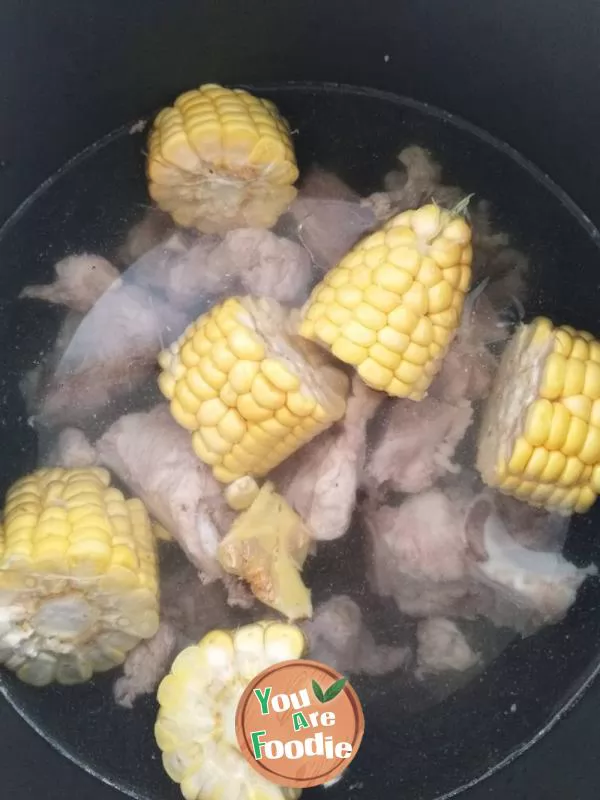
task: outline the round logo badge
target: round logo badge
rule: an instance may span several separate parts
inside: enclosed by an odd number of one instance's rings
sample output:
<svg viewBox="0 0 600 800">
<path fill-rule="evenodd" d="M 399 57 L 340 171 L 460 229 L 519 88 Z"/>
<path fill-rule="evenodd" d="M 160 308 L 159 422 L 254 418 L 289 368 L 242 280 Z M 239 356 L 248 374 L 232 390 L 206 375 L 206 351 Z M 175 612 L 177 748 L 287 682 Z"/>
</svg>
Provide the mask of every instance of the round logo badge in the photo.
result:
<svg viewBox="0 0 600 800">
<path fill-rule="evenodd" d="M 342 773 L 356 755 L 364 733 L 364 716 L 358 696 L 345 677 L 328 666 L 318 662 L 307 660 L 294 660 L 277 664 L 259 674 L 247 687 L 238 706 L 236 718 L 236 734 L 241 751 L 254 769 L 270 781 L 284 787 L 307 788 L 330 782 Z"/>
</svg>

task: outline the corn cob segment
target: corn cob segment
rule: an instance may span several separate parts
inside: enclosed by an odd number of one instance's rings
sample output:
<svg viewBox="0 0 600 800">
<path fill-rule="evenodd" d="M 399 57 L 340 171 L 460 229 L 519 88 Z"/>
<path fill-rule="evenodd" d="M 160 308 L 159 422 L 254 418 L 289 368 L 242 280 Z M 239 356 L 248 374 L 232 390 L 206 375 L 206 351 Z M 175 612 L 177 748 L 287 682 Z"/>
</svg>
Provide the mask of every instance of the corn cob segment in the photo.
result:
<svg viewBox="0 0 600 800">
<path fill-rule="evenodd" d="M 567 514 L 574 512 L 583 513 L 591 507 L 600 491 L 600 343 L 587 332 L 577 331 L 569 326 L 554 327 L 550 320 L 539 316 L 530 324 L 521 326 L 504 353 L 485 412 L 479 440 L 477 464 L 485 483 L 534 505 Z"/>
<path fill-rule="evenodd" d="M 245 475 L 263 476 L 300 447 L 344 415 L 348 383 L 345 374 L 330 366 L 319 349 L 298 337 L 294 317 L 275 301 L 243 297 L 229 299 L 198 319 L 171 347 L 160 354 L 159 363 L 163 371 L 159 378 L 160 389 L 171 402 L 171 412 L 178 423 L 193 432 L 193 446 L 200 459 L 212 466 L 215 479 L 228 484 Z"/>
<path fill-rule="evenodd" d="M 273 488 L 272 484 L 267 483 L 262 488 L 250 508 L 238 516 L 219 548 L 219 561 L 226 571 L 247 580 L 255 596 L 262 602 L 278 611 L 291 621 L 312 616 L 311 593 L 301 580 L 301 571 L 307 556 L 311 539 L 301 518 Z"/>
<path fill-rule="evenodd" d="M 156 118 L 149 137 L 147 169 L 150 195 L 161 208 L 171 214 L 177 224 L 197 228 L 205 233 L 221 232 L 242 227 L 272 227 L 296 196 L 295 183 L 298 173 L 289 127 L 272 102 L 255 97 L 242 89 L 229 89 L 213 84 L 207 84 L 179 96 L 172 107 L 163 109 Z"/>
<path fill-rule="evenodd" d="M 395 216 L 379 230 L 360 241 L 313 291 L 303 311 L 301 334 L 327 348 L 340 360 L 355 367 L 363 380 L 374 389 L 385 391 L 390 395 L 418 400 L 424 397 L 458 328 L 465 296 L 470 284 L 472 255 L 470 227 L 460 213 L 462 206 L 450 212 L 431 204 Z"/>
<path fill-rule="evenodd" d="M 297 800 L 302 790 L 279 787 L 259 775 L 247 762 L 239 750 L 235 729 L 235 719 L 237 707 L 246 686 L 258 674 L 273 664 L 303 657 L 307 641 L 297 626 L 275 622 L 258 622 L 233 631 L 215 630 L 206 635 L 199 643 L 182 651 L 174 662 L 170 673 L 162 682 L 158 691 L 159 712 L 155 728 L 155 737 L 162 754 L 164 767 L 171 779 L 178 783 L 186 800 L 235 800 L 242 798 L 257 800 Z"/>
<path fill-rule="evenodd" d="M 7 493 L 3 525 L 0 531 L 0 661 L 27 683 L 40 686 L 56 681 L 65 685 L 87 681 L 95 672 L 108 670 L 124 661 L 126 653 L 143 639 L 153 637 L 158 627 L 158 590 L 155 539 L 147 512 L 139 500 L 126 500 L 120 491 L 111 487 L 108 471 L 99 468 L 69 469 L 52 468 L 39 470 L 16 482 Z"/>
</svg>

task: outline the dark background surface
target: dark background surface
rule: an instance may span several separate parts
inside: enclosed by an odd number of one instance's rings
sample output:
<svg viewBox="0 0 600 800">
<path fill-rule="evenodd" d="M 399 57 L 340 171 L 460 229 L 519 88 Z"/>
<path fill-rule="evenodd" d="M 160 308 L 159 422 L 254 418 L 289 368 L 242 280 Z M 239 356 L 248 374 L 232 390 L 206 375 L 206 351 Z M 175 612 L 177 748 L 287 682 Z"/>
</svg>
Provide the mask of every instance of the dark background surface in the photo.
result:
<svg viewBox="0 0 600 800">
<path fill-rule="evenodd" d="M 585 700 L 577 707 L 530 751 L 493 777 L 460 795 L 465 800 L 570 800 L 597 800 L 600 787 L 600 759 L 599 750 L 600 722 L 597 715 L 600 704 L 600 686 L 596 685 L 588 693 Z M 0 729 L 1 743 L 0 766 L 2 770 L 2 797 L 8 800 L 66 800 L 72 796 L 89 800 L 123 800 L 124 795 L 102 784 L 65 759 L 59 757 L 53 749 L 32 731 L 4 702 L 0 700 Z M 397 800 L 413 800 L 413 798 L 397 798 Z"/>
<path fill-rule="evenodd" d="M 388 89 L 439 106 L 467 118 L 519 149 L 565 188 L 596 223 L 600 223 L 600 163 L 598 153 L 600 138 L 600 7 L 595 0 L 505 0 L 501 3 L 437 0 L 148 0 L 143 4 L 130 0 L 19 0 L 4 0 L 0 8 L 0 218 L 4 218 L 41 182 L 79 150 L 122 123 L 146 115 L 192 83 L 213 80 L 232 83 L 295 80 L 336 81 Z M 463 796 L 468 800 L 511 797 L 515 800 L 595 800 L 599 797 L 600 686 L 594 686 L 576 709 L 534 749 L 498 775 Z M 0 701 L 2 798 L 58 800 L 78 795 L 93 800 L 116 800 L 120 796 L 61 759 Z"/>
</svg>

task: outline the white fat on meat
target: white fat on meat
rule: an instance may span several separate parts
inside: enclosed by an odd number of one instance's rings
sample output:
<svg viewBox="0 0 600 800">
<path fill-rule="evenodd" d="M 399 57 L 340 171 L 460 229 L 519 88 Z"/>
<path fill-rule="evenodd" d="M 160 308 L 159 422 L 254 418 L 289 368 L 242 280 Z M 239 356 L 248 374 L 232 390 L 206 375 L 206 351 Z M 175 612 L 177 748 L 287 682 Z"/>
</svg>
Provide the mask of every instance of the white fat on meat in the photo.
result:
<svg viewBox="0 0 600 800">
<path fill-rule="evenodd" d="M 381 505 L 371 501 L 365 506 L 363 519 L 372 545 L 371 585 L 376 594 L 393 597 L 400 611 L 410 616 L 423 617 L 437 616 L 463 618 L 485 617 L 498 626 L 511 628 L 525 636 L 560 620 L 575 601 L 579 587 L 588 576 L 598 574 L 595 566 L 579 568 L 565 559 L 561 552 L 564 531 L 557 535 L 553 514 L 546 517 L 547 539 L 543 538 L 544 521 L 540 518 L 538 531 L 533 541 L 527 516 L 501 517 L 495 507 L 493 495 L 487 490 L 477 495 L 463 490 L 445 491 L 435 489 L 407 498 L 400 506 Z"/>
<path fill-rule="evenodd" d="M 511 610 L 523 620 L 514 625 L 524 632 L 560 621 L 575 602 L 578 590 L 588 576 L 596 575 L 598 571 L 594 565 L 580 568 L 570 562 L 557 550 L 541 550 L 523 546 L 509 530 L 489 499 L 484 497 L 476 500 L 468 514 L 466 526 L 471 556 L 470 570 L 475 579 L 494 590 L 498 603 L 490 613 L 500 616 L 506 611 L 512 617 Z"/>
</svg>

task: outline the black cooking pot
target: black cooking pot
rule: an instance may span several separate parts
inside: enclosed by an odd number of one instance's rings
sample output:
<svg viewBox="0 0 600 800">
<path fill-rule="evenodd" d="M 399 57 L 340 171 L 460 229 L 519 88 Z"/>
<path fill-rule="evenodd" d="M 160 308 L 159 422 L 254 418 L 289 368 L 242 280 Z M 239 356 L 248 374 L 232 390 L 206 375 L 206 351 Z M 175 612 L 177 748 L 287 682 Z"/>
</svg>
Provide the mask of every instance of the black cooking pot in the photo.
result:
<svg viewBox="0 0 600 800">
<path fill-rule="evenodd" d="M 443 127 L 451 174 L 483 194 L 488 179 L 505 218 L 515 225 L 539 265 L 528 311 L 545 311 L 600 334 L 595 298 L 598 290 L 600 200 L 596 190 L 600 169 L 594 157 L 600 140 L 600 106 L 596 100 L 600 66 L 600 7 L 588 0 L 541 5 L 531 0 L 506 0 L 501 4 L 316 0 L 195 2 L 148 0 L 145 4 L 90 0 L 22 3 L 5 0 L 0 11 L 0 95 L 3 113 L 0 131 L 0 217 L 7 219 L 19 204 L 27 201 L 0 237 L 2 406 L 2 489 L 36 460 L 36 441 L 27 425 L 16 387 L 20 367 L 41 345 L 35 316 L 14 318 L 12 303 L 23 284 L 48 274 L 52 261 L 68 248 L 101 247 L 109 229 L 119 223 L 110 198 L 128 190 L 129 178 L 113 168 L 116 150 L 130 149 L 135 170 L 141 144 L 116 133 L 98 147 L 105 162 L 101 184 L 94 171 L 86 184 L 86 155 L 28 202 L 31 193 L 78 152 L 171 101 L 181 91 L 203 81 L 254 85 L 279 101 L 294 125 L 308 130 L 304 153 L 306 160 L 327 145 L 328 116 L 345 113 L 347 97 L 353 97 L 345 142 L 329 142 L 331 160 L 337 155 L 340 169 L 359 156 L 362 132 L 395 119 L 435 150 L 437 132 Z M 326 791 L 331 798 L 439 798 L 471 784 L 528 746 L 569 708 L 592 682 L 600 662 L 600 586 L 590 580 L 566 620 L 525 641 L 514 641 L 481 677 L 434 707 L 408 713 L 388 686 L 367 706 L 367 736 L 349 779 Z M 27 720 L 69 757 L 127 793 L 145 799 L 178 797 L 162 774 L 152 741 L 153 704 L 149 699 L 133 716 L 112 708 L 103 682 L 72 690 L 34 691 L 3 675 L 3 692 Z M 583 782 L 564 778 L 574 768 L 565 746 L 576 736 L 587 739 L 592 712 L 582 712 L 561 739 L 549 737 L 524 787 L 515 779 L 514 764 L 496 782 L 493 797 L 596 799 L 600 783 L 590 759 Z M 11 778 L 2 796 L 57 798 L 76 791 L 103 800 L 116 794 L 71 772 L 55 791 L 52 776 L 61 772 L 57 757 L 42 749 L 35 776 L 27 771 L 33 740 L 24 738 L 24 747 L 0 762 Z M 594 536 L 598 509 L 572 526 L 567 547 L 574 560 L 600 560 Z M 381 158 L 391 157 L 398 142 L 381 140 Z M 342 545 L 331 566 L 353 557 Z M 14 726 L 13 716 L 2 706 L 0 719 Z M 358 176 L 367 189 L 375 179 L 368 172 Z M 548 768 L 563 776 L 563 783 L 541 773 Z M 483 787 L 465 796 L 489 796 Z"/>
</svg>

